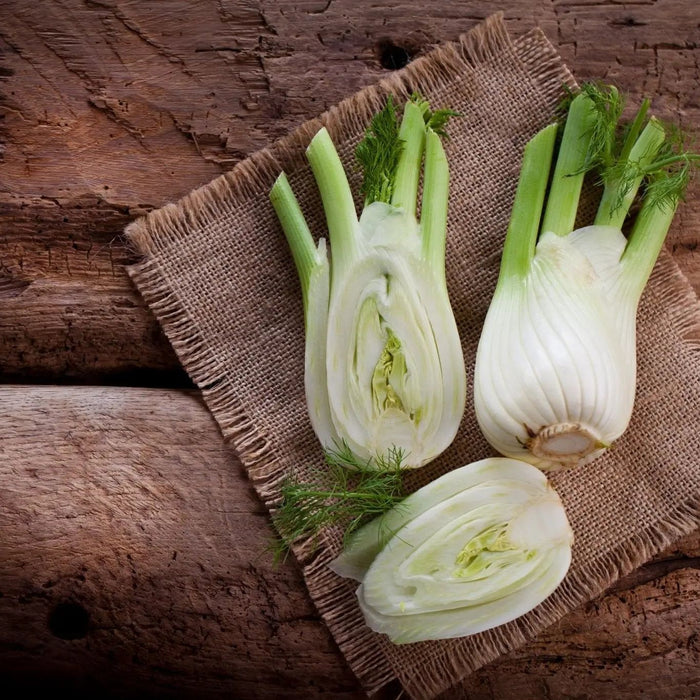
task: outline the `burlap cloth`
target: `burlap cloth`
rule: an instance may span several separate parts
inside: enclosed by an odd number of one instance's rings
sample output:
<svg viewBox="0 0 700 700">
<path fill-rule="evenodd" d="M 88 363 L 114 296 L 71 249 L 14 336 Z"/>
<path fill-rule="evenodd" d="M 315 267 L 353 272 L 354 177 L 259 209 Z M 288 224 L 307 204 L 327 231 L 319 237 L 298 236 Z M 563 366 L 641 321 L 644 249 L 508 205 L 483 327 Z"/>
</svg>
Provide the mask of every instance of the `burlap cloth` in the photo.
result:
<svg viewBox="0 0 700 700">
<path fill-rule="evenodd" d="M 451 124 L 447 152 L 452 172 L 447 251 L 448 286 L 460 332 L 471 389 L 476 346 L 495 283 L 524 143 L 551 119 L 565 83 L 573 84 L 572 77 L 539 29 L 512 40 L 496 15 L 453 44 L 443 46 L 377 85 L 364 90 L 206 186 L 128 226 L 127 235 L 144 257 L 129 273 L 162 326 L 265 503 L 274 509 L 281 478 L 291 470 L 322 465 L 321 451 L 308 421 L 303 387 L 304 343 L 301 289 L 287 245 L 268 200 L 268 190 L 281 169 L 286 170 L 315 234 L 326 235 L 319 195 L 302 151 L 322 123 L 328 126 L 357 193 L 360 178 L 353 164 L 353 148 L 388 92 L 403 100 L 416 88 L 435 106 L 450 106 L 464 116 Z M 354 598 L 355 585 L 332 574 L 325 565 L 340 549 L 339 532 L 326 532 L 317 551 L 296 547 L 310 595 L 364 689 L 370 694 L 397 677 L 410 696 L 429 699 L 481 665 L 518 646 L 682 535 L 697 527 L 700 502 L 699 354 L 683 337 L 698 318 L 698 300 L 668 254 L 663 251 L 643 298 L 638 318 L 638 388 L 632 424 L 607 457 L 552 479 L 566 506 L 575 534 L 573 563 L 567 578 L 555 593 L 534 611 L 497 629 L 464 639 L 396 646 L 366 629 Z M 493 454 L 477 428 L 470 397 L 456 442 L 441 458 L 413 475 L 414 487 L 456 467 Z"/>
</svg>

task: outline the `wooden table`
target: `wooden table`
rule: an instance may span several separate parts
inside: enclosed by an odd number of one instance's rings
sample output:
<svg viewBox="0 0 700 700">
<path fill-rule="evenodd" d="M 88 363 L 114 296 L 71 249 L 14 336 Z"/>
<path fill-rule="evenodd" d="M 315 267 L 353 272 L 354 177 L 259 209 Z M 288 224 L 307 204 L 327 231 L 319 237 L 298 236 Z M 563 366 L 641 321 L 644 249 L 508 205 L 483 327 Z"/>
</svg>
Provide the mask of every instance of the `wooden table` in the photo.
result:
<svg viewBox="0 0 700 700">
<path fill-rule="evenodd" d="M 0 253 L 0 470 L 0 667 L 5 687 L 115 696 L 278 698 L 361 698 L 357 684 L 311 604 L 293 561 L 275 568 L 265 548 L 271 533 L 263 510 L 155 322 L 127 278 L 123 267 L 136 259 L 120 235 L 125 225 L 137 216 L 183 195 L 322 110 L 442 41 L 453 39 L 499 8 L 513 34 L 540 25 L 579 78 L 612 81 L 632 96 L 651 95 L 655 113 L 700 134 L 700 7 L 696 0 L 613 2 L 609 0 L 506 0 L 502 3 L 346 2 L 339 0 L 160 0 L 57 0 L 39 3 L 8 0 L 0 4 L 0 39 L 4 101 Z M 679 698 L 700 694 L 700 537 L 696 532 L 521 649 L 479 671 L 444 698 Z M 696 289 L 700 291 L 700 192 L 696 184 L 677 218 L 667 244 Z"/>
</svg>

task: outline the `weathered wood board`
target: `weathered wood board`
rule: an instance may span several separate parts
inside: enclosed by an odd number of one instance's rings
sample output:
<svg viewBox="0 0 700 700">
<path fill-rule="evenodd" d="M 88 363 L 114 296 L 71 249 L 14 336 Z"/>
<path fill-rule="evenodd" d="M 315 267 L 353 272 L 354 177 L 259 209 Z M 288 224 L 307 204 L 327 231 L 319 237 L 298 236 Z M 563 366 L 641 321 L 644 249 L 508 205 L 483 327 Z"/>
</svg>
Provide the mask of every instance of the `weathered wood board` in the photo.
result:
<svg viewBox="0 0 700 700">
<path fill-rule="evenodd" d="M 275 570 L 264 548 L 271 531 L 252 490 L 196 395 L 178 390 L 190 384 L 157 325 L 130 284 L 123 267 L 134 260 L 120 234 L 135 216 L 180 197 L 404 61 L 458 35 L 498 9 L 515 34 L 539 24 L 579 79 L 612 80 L 634 100 L 649 94 L 656 114 L 700 135 L 700 8 L 695 0 L 581 1 L 506 0 L 502 3 L 346 2 L 339 0 L 219 0 L 181 1 L 65 0 L 43 3 L 0 2 L 0 91 L 2 95 L 0 186 L 0 430 L 0 671 L 11 686 L 87 694 L 176 697 L 361 697 L 357 685 L 304 592 L 303 583 L 292 561 Z M 481 670 L 444 698 L 628 697 L 678 698 L 700 695 L 700 538 L 696 533 L 521 649 Z M 700 189 L 695 183 L 670 232 L 668 247 L 696 290 L 700 292 Z M 43 382 L 63 384 L 61 388 L 26 386 Z"/>
<path fill-rule="evenodd" d="M 214 422 L 195 393 L 148 389 L 4 386 L 0 390 L 3 497 L 0 512 L 0 655 L 3 677 L 50 687 L 56 677 L 71 681 L 78 690 L 118 692 L 163 691 L 197 697 L 227 692 L 243 697 L 275 697 L 294 687 L 298 697 L 308 697 L 319 686 L 339 697 L 350 697 L 357 689 L 324 625 L 317 618 L 296 568 L 290 562 L 275 569 L 268 549 L 272 536 L 265 513 L 234 456 L 224 444 Z"/>
<path fill-rule="evenodd" d="M 121 696 L 125 693 L 194 698 L 362 697 L 352 676 L 308 598 L 296 566 L 290 560 L 276 567 L 268 550 L 272 534 L 264 512 L 238 462 L 221 440 L 216 425 L 195 392 L 115 387 L 32 387 L 7 385 L 0 388 L 0 443 L 2 447 L 0 516 L 0 660 L 4 681 L 26 689 L 49 690 L 61 685 L 76 691 Z M 696 533 L 617 584 L 608 594 L 579 609 L 522 649 L 486 667 L 444 697 L 508 698 L 571 697 L 584 685 L 595 698 L 641 697 L 652 688 L 658 697 L 684 697 L 688 688 L 699 689 L 700 539 Z"/>
<path fill-rule="evenodd" d="M 634 99 L 650 94 L 656 114 L 697 132 L 700 121 L 699 12 L 696 0 L 661 0 L 657 2 L 534 2 L 515 0 L 494 3 L 355 3 L 325 0 L 254 2 L 167 0 L 159 3 L 62 0 L 44 4 L 6 0 L 0 31 L 0 50 L 4 52 L 5 142 L 0 187 L 0 371 L 8 380 L 30 375 L 47 379 L 120 383 L 129 372 L 137 372 L 141 384 L 149 370 L 163 383 L 162 372 L 178 369 L 176 359 L 124 273 L 124 264 L 133 260 L 121 237 L 124 226 L 139 214 L 180 197 L 358 89 L 384 76 L 395 57 L 415 56 L 457 36 L 494 11 L 503 9 L 509 28 L 517 34 L 539 24 L 579 78 L 613 80 Z M 700 267 L 695 246 L 700 225 L 700 198 L 695 196 L 682 208 L 669 238 L 676 260 L 700 290 Z"/>
</svg>

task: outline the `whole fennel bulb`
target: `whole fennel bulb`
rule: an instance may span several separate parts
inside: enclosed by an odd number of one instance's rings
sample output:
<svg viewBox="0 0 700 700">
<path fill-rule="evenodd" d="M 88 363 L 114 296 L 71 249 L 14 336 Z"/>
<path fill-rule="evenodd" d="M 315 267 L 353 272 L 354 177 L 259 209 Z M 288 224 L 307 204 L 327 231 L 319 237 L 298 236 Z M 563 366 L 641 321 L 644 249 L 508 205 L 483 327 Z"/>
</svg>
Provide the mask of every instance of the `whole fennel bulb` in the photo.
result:
<svg viewBox="0 0 700 700">
<path fill-rule="evenodd" d="M 474 399 L 477 420 L 488 442 L 501 453 L 549 470 L 575 466 L 594 459 L 624 433 L 631 418 L 636 390 L 636 314 L 639 300 L 662 245 L 686 183 L 693 155 L 673 153 L 664 129 L 656 119 L 646 119 L 647 101 L 642 105 L 625 137 L 619 138 L 617 124 L 623 106 L 616 91 L 586 85 L 570 106 L 545 208 L 542 212 L 558 126 L 546 126 L 526 146 L 516 197 L 504 247 L 499 279 L 483 328 L 476 357 Z M 584 172 L 598 168 L 606 187 L 593 225 L 574 230 Z M 640 186 L 644 186 L 643 203 L 627 240 L 621 229 Z"/>
</svg>

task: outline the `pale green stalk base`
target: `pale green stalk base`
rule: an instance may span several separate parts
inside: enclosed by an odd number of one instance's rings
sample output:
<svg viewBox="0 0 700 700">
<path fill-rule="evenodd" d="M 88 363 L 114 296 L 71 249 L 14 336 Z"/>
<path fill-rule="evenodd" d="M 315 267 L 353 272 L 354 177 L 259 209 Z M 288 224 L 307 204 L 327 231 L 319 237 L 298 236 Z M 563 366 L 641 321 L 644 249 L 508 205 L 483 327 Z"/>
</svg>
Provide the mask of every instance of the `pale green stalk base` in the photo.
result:
<svg viewBox="0 0 700 700">
<path fill-rule="evenodd" d="M 339 273 L 356 259 L 358 254 L 358 220 L 352 195 L 345 171 L 332 141 L 326 129 L 322 128 L 314 137 L 307 149 L 307 156 L 320 192 L 327 223 L 331 249 L 333 256 L 333 272 Z"/>
<path fill-rule="evenodd" d="M 543 129 L 531 139 L 525 147 L 519 180 L 503 250 L 499 284 L 510 277 L 525 278 L 529 271 L 531 262 L 534 256 L 536 244 L 557 132 L 557 124 L 551 124 Z"/>
<path fill-rule="evenodd" d="M 439 136 L 429 129 L 426 135 L 425 154 L 424 181 L 421 216 L 422 253 L 423 257 L 438 278 L 445 282 L 445 253 L 447 222 L 449 187 L 449 171 L 447 159 Z"/>
<path fill-rule="evenodd" d="M 425 140 L 425 125 L 422 111 L 416 103 L 408 102 L 405 107 L 403 117 L 399 131 L 399 138 L 403 141 L 403 145 L 394 180 L 391 202 L 392 206 L 403 209 L 408 215 L 415 217 L 420 171 L 420 166 L 423 155 Z"/>
<path fill-rule="evenodd" d="M 621 263 L 637 298 L 640 297 L 652 271 L 664 242 L 677 208 L 678 202 L 673 206 L 659 207 L 645 201 L 637 217 L 626 247 L 621 259 Z"/>
</svg>

